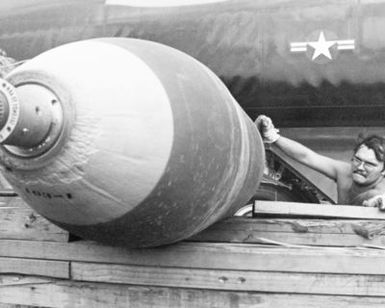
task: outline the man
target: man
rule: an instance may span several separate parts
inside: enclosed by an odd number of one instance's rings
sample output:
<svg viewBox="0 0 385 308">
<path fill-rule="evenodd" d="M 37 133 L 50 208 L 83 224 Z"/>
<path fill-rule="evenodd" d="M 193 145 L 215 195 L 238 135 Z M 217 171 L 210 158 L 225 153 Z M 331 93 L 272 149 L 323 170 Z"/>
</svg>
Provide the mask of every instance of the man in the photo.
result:
<svg viewBox="0 0 385 308">
<path fill-rule="evenodd" d="M 338 197 L 338 204 L 359 205 L 377 207 L 385 211 L 385 139 L 375 135 L 366 138 L 359 142 L 353 152 L 351 163 L 346 162 L 333 159 L 319 154 L 299 143 L 279 135 L 279 131 L 274 126 L 270 118 L 261 114 L 256 120 L 256 124 L 260 132 L 265 143 L 272 143 L 290 157 L 299 162 L 315 170 L 336 181 Z"/>
</svg>

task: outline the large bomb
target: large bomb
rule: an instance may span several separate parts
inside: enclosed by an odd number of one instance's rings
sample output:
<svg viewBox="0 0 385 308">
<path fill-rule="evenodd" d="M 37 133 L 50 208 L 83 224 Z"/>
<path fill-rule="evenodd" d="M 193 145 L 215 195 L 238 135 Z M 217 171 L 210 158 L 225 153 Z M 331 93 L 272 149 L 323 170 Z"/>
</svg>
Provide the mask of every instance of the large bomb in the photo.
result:
<svg viewBox="0 0 385 308">
<path fill-rule="evenodd" d="M 261 139 L 253 123 L 241 109 L 221 81 L 205 66 L 182 52 L 157 43 L 133 39 L 103 38 L 72 43 L 47 51 L 12 71 L 0 85 L 0 131 L 2 172 L 22 198 L 39 213 L 54 223 L 81 237 L 106 243 L 131 247 L 157 246 L 182 240 L 200 231 L 216 221 L 231 214 L 252 196 L 262 175 L 264 151 Z"/>
</svg>

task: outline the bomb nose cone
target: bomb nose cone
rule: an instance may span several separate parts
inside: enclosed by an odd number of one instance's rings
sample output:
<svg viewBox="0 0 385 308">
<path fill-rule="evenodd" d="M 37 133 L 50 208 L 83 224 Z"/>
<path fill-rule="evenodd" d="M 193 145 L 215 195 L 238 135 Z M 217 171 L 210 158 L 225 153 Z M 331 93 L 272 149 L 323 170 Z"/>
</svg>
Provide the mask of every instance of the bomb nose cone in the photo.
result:
<svg viewBox="0 0 385 308">
<path fill-rule="evenodd" d="M 47 150 L 57 138 L 60 131 L 62 120 L 62 112 L 59 104 L 57 104 L 58 98 L 54 93 L 47 88 L 41 85 L 32 83 L 14 86 L 3 78 L 0 82 L 0 143 L 8 147 L 6 148 L 15 155 L 23 157 L 30 157 L 38 155 Z"/>
</svg>

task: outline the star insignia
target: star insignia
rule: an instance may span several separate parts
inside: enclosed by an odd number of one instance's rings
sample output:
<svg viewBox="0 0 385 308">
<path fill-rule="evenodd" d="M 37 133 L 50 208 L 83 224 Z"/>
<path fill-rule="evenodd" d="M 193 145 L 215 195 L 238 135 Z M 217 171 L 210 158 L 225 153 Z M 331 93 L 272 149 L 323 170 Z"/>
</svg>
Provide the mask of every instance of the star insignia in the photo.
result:
<svg viewBox="0 0 385 308">
<path fill-rule="evenodd" d="M 341 51 L 342 50 L 355 50 L 355 40 L 350 39 L 348 40 L 327 40 L 325 37 L 324 31 L 320 31 L 318 38 L 319 39 L 315 41 L 295 42 L 290 43 L 290 51 L 293 53 L 301 53 L 303 52 L 307 54 L 309 45 L 313 52 L 311 56 L 311 60 L 313 61 L 317 60 L 316 63 L 325 63 L 324 60 L 334 60 L 331 53 L 331 49 L 333 46 L 333 50 Z M 332 54 L 335 55 L 335 53 Z"/>
<path fill-rule="evenodd" d="M 310 45 L 313 49 L 314 47 L 314 52 L 312 58 L 312 60 L 314 60 L 321 55 L 323 55 L 329 59 L 331 60 L 332 59 L 329 48 L 334 45 L 337 41 L 326 41 L 325 38 L 324 33 L 325 32 L 321 31 L 319 36 L 318 41 L 310 42 L 307 44 Z"/>
</svg>

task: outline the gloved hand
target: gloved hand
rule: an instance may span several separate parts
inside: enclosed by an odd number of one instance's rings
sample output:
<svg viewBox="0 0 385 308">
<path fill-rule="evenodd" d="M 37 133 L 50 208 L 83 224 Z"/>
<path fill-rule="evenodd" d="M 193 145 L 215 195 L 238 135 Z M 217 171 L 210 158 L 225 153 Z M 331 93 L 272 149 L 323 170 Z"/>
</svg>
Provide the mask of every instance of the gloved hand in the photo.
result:
<svg viewBox="0 0 385 308">
<path fill-rule="evenodd" d="M 275 128 L 270 118 L 264 115 L 259 115 L 256 120 L 255 123 L 265 143 L 272 143 L 276 142 L 279 138 L 280 137 L 279 132 L 279 130 Z"/>
<path fill-rule="evenodd" d="M 378 195 L 371 198 L 363 202 L 363 206 L 370 207 L 378 207 L 380 211 L 385 211 L 385 194 L 381 194 L 383 195 Z"/>
</svg>

